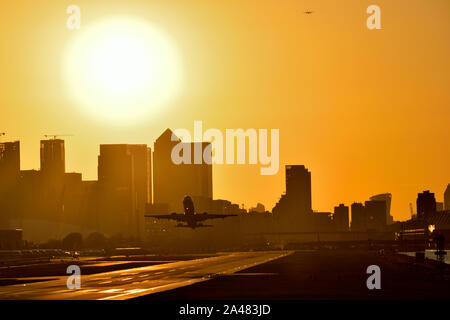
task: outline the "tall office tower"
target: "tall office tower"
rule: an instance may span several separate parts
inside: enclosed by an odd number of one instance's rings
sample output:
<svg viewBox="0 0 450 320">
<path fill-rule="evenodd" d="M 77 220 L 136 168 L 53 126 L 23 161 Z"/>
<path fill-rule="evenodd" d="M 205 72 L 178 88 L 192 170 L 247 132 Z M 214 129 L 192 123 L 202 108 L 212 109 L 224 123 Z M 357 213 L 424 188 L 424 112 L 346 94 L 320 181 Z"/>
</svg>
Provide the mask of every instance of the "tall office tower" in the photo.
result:
<svg viewBox="0 0 450 320">
<path fill-rule="evenodd" d="M 449 183 L 444 193 L 444 209 L 446 210 L 450 210 L 450 185 Z"/>
<path fill-rule="evenodd" d="M 19 140 L 14 142 L 8 142 L 0 143 L 0 172 L 2 179 L 3 184 L 7 179 L 11 179 L 16 180 L 20 173 L 20 144 Z"/>
<path fill-rule="evenodd" d="M 366 213 L 364 209 L 364 207 L 362 203 L 353 203 L 351 206 L 351 231 L 364 232 L 367 230 L 366 221 Z"/>
<path fill-rule="evenodd" d="M 47 140 L 40 140 L 40 156 L 41 172 L 44 178 L 51 178 L 63 176 L 65 172 L 65 149 L 64 140 L 58 139 L 51 139 Z"/>
<path fill-rule="evenodd" d="M 344 232 L 349 231 L 349 207 L 344 205 L 345 204 L 341 204 L 338 206 L 334 207 L 334 212 L 333 219 L 335 223 L 336 230 L 339 231 Z"/>
<path fill-rule="evenodd" d="M 434 193 L 429 193 L 431 192 L 427 190 L 422 193 L 418 193 L 418 197 L 416 202 L 417 208 L 417 217 L 421 217 L 427 214 L 436 212 L 436 202 Z"/>
<path fill-rule="evenodd" d="M 194 163 L 194 152 L 197 147 L 203 152 L 211 152 L 210 143 L 184 143 L 177 137 L 173 133 L 169 128 L 154 142 L 153 165 L 153 173 L 154 201 L 155 207 L 165 207 L 170 212 L 183 212 L 182 200 L 187 195 L 192 196 L 197 211 L 207 211 L 207 204 L 212 200 L 212 164 L 207 164 L 202 160 L 199 164 Z M 172 152 L 179 143 L 183 144 L 179 156 L 186 156 L 186 159 L 191 159 L 190 164 L 186 163 L 176 164 L 172 159 Z M 183 153 L 188 150 L 191 152 L 189 157 Z"/>
<path fill-rule="evenodd" d="M 20 213 L 21 218 L 26 219 L 38 219 L 42 217 L 43 199 L 43 194 L 40 171 L 36 170 L 24 170 L 20 172 L 21 177 L 20 180 L 20 192 L 21 202 L 19 206 L 21 215 Z"/>
<path fill-rule="evenodd" d="M 138 145 L 119 144 L 115 145 L 100 145 L 100 154 L 98 158 L 98 183 L 99 203 L 98 208 L 99 231 L 108 235 L 121 235 L 126 237 L 143 238 L 145 229 L 144 220 L 145 209 L 147 205 L 151 200 L 151 149 L 144 145 Z"/>
<path fill-rule="evenodd" d="M 153 201 L 156 206 L 165 208 L 169 211 L 176 211 L 177 206 L 177 202 L 181 203 L 180 197 L 184 197 L 184 194 L 180 188 L 182 181 L 178 181 L 180 167 L 173 163 L 171 159 L 171 154 L 172 150 L 181 140 L 176 137 L 170 129 L 166 129 L 156 140 L 154 143 L 153 160 L 153 186 L 154 194 Z M 164 214 L 169 212 L 160 212 Z"/>
<path fill-rule="evenodd" d="M 63 201 L 64 195 L 65 154 L 65 147 L 64 140 L 58 139 L 40 140 L 40 169 L 42 196 L 42 206 L 41 210 L 42 214 L 40 218 L 53 223 L 62 223 L 64 218 L 64 205 Z"/>
<path fill-rule="evenodd" d="M 280 199 L 272 210 L 273 214 L 279 225 L 280 231 L 290 232 L 291 231 L 310 231 L 314 229 L 316 224 L 312 213 L 311 198 L 311 173 L 302 165 L 287 165 L 285 168 L 286 192 Z"/>
<path fill-rule="evenodd" d="M 20 141 L 10 142 L 0 143 L 0 228 L 9 228 L 10 219 L 14 218 L 19 199 L 18 192 L 18 187 L 20 176 Z"/>
<path fill-rule="evenodd" d="M 194 153 L 196 148 L 201 151 L 201 155 L 207 152 L 209 158 L 211 155 L 211 143 L 207 142 L 195 142 L 191 143 L 184 143 L 186 150 L 190 149 L 192 159 L 191 164 L 181 164 L 181 167 L 184 172 L 185 180 L 185 195 L 191 195 L 194 202 L 197 213 L 211 211 L 213 193 L 212 182 L 212 164 L 205 163 L 203 159 L 201 163 L 195 164 L 194 161 Z"/>
<path fill-rule="evenodd" d="M 392 224 L 393 222 L 393 218 L 391 214 L 390 213 L 392 197 L 393 196 L 389 193 L 383 193 L 385 194 L 381 194 L 370 197 L 370 200 L 375 201 L 385 201 L 386 203 L 386 220 L 387 224 Z"/>
<path fill-rule="evenodd" d="M 14 221 L 14 227 L 23 229 L 26 239 L 38 243 L 46 242 L 50 239 L 61 239 L 69 233 L 63 230 L 62 225 L 64 222 L 64 190 L 62 184 L 57 189 L 55 184 L 44 183 L 42 173 L 38 170 L 22 170 L 21 173 L 19 192 L 21 199 L 19 206 L 19 215 Z"/>
<path fill-rule="evenodd" d="M 306 169 L 304 165 L 287 165 L 285 171 L 286 169 L 286 196 L 294 202 L 296 211 L 303 215 L 312 212 L 311 187 L 311 173 Z"/>
<path fill-rule="evenodd" d="M 378 201 L 372 200 L 367 202 L 366 200 L 364 210 L 365 210 L 367 230 L 374 231 L 382 231 L 386 227 L 387 223 L 387 215 L 386 213 L 387 209 L 387 205 L 386 201 L 382 200 Z"/>
<path fill-rule="evenodd" d="M 439 212 L 444 211 L 444 203 L 442 202 L 436 202 L 436 212 Z"/>
<path fill-rule="evenodd" d="M 71 225 L 75 228 L 75 226 L 79 227 L 84 225 L 88 225 L 86 219 L 91 219 L 95 216 L 90 215 L 86 218 L 87 210 L 82 206 L 85 202 L 82 175 L 81 173 L 65 173 L 64 178 L 64 192 L 63 199 L 64 211 L 62 219 L 63 223 Z"/>
</svg>

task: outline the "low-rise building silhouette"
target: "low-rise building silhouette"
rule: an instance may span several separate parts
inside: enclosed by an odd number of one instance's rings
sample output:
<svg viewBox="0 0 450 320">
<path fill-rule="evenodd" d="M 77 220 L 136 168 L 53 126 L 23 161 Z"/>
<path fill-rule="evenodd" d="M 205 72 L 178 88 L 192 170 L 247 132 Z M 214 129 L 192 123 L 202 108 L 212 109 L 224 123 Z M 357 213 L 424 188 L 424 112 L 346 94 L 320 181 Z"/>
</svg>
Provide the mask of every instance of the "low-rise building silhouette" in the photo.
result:
<svg viewBox="0 0 450 320">
<path fill-rule="evenodd" d="M 434 193 L 430 193 L 430 191 L 428 190 L 421 193 L 418 193 L 417 202 L 416 200 L 417 208 L 417 217 L 422 217 L 427 214 L 434 213 L 436 212 L 436 201 Z"/>
<path fill-rule="evenodd" d="M 349 207 L 344 205 L 345 204 L 341 204 L 338 206 L 334 207 L 333 222 L 334 220 L 336 231 L 342 232 L 346 232 L 349 231 Z"/>
<path fill-rule="evenodd" d="M 369 200 L 371 201 L 365 201 L 364 205 L 361 203 L 353 203 L 351 206 L 351 231 L 356 232 L 376 232 L 385 231 L 387 224 L 387 210 L 386 201 L 383 200 L 379 201 Z"/>
<path fill-rule="evenodd" d="M 450 212 L 450 184 L 448 184 L 446 189 L 444 193 L 444 208 L 445 210 L 449 210 Z"/>
</svg>

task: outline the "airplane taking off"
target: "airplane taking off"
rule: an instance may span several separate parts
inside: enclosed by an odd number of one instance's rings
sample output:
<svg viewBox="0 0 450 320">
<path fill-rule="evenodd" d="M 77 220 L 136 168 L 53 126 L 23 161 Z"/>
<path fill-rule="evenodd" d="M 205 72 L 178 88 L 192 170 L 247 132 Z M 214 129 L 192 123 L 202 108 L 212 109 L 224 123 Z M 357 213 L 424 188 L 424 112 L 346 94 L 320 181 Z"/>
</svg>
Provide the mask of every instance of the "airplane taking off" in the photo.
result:
<svg viewBox="0 0 450 320">
<path fill-rule="evenodd" d="M 228 217 L 237 216 L 236 214 L 218 214 L 198 213 L 195 212 L 194 205 L 192 200 L 190 196 L 186 196 L 183 201 L 184 214 L 173 213 L 168 215 L 145 215 L 145 217 L 149 217 L 153 218 L 175 220 L 180 222 L 176 227 L 183 227 L 195 229 L 201 227 L 212 227 L 212 225 L 205 225 L 198 222 L 204 221 L 210 219 L 224 218 Z M 188 223 L 185 225 L 181 223 L 181 222 Z"/>
</svg>

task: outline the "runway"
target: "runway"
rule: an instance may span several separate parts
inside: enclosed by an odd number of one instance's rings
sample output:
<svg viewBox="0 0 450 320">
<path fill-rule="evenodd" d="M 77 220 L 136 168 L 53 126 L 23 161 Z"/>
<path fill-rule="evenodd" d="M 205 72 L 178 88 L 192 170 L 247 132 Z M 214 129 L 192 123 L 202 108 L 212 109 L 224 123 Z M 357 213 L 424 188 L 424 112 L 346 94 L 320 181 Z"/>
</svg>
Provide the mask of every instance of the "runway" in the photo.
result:
<svg viewBox="0 0 450 320">
<path fill-rule="evenodd" d="M 0 287 L 0 300 L 123 300 L 177 288 L 208 280 L 224 274 L 230 274 L 289 255 L 293 252 L 287 251 L 271 251 L 267 252 L 245 252 L 227 253 L 222 255 L 206 258 L 155 265 L 81 276 L 81 289 L 68 289 L 66 283 L 69 275 L 62 277 L 54 277 L 53 280 Z"/>
</svg>

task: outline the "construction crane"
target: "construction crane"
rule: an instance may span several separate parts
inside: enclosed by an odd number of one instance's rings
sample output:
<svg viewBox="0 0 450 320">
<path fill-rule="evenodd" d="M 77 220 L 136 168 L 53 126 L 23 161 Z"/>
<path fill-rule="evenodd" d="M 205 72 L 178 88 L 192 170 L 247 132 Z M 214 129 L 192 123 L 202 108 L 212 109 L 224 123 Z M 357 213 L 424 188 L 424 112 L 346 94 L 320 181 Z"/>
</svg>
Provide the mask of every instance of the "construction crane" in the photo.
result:
<svg viewBox="0 0 450 320">
<path fill-rule="evenodd" d="M 53 137 L 53 140 L 56 140 L 58 136 L 59 137 L 68 136 L 73 136 L 73 134 L 47 134 L 45 135 L 44 136 L 44 137 L 49 138 L 49 137 Z"/>
</svg>

